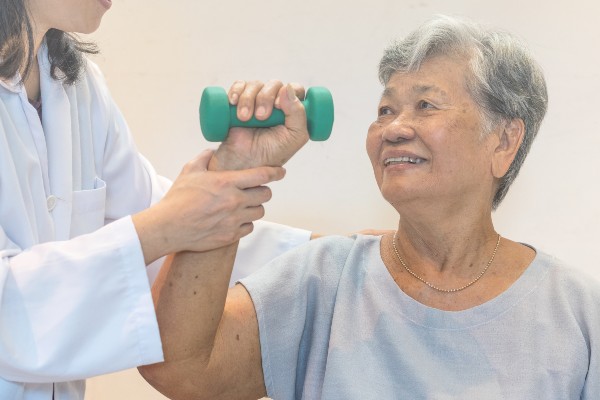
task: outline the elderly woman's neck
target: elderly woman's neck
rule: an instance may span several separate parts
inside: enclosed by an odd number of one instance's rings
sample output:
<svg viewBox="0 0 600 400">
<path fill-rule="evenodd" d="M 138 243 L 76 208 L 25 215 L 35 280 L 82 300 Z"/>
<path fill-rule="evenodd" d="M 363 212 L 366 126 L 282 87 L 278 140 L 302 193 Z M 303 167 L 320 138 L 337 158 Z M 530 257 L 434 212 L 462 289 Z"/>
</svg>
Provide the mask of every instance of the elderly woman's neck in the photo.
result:
<svg viewBox="0 0 600 400">
<path fill-rule="evenodd" d="M 479 253 L 487 254 L 489 245 L 497 241 L 498 235 L 495 231 L 490 212 L 458 213 L 452 216 L 444 215 L 437 215 L 419 216 L 402 214 L 399 222 L 397 236 L 398 244 L 409 259 L 425 259 L 442 270 L 447 266 L 468 265 L 469 258 L 477 258 Z"/>
</svg>

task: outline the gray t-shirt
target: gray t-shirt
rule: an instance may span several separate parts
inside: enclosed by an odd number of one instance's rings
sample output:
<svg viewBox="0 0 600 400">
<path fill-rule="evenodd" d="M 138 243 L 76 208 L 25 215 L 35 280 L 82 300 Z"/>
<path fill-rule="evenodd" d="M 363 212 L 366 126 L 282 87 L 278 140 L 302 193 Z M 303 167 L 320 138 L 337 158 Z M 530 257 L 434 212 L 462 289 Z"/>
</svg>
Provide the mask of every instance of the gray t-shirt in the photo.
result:
<svg viewBox="0 0 600 400">
<path fill-rule="evenodd" d="M 487 399 L 524 399 L 531 400 L 600 399 L 600 283 L 576 270 L 565 267 L 560 261 L 539 251 L 533 262 L 519 279 L 504 293 L 481 305 L 464 311 L 452 312 L 430 308 L 416 301 L 400 290 L 391 277 L 380 257 L 380 237 L 360 236 L 352 237 L 328 237 L 311 242 L 279 258 L 241 282 L 250 293 L 256 309 L 259 326 L 263 370 L 268 396 L 275 400 L 298 399 Z"/>
</svg>

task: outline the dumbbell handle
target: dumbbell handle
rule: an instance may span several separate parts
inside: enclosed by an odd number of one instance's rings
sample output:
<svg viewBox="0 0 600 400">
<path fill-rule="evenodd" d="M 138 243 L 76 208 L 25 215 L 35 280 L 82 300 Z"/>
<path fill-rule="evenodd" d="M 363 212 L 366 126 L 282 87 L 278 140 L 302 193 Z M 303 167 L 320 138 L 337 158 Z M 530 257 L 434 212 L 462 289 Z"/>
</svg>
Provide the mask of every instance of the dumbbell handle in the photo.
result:
<svg viewBox="0 0 600 400">
<path fill-rule="evenodd" d="M 258 120 L 253 116 L 247 121 L 241 121 L 237 116 L 237 107 L 229 104 L 228 96 L 224 89 L 219 87 L 208 87 L 203 90 L 200 106 L 200 123 L 203 135 L 207 140 L 216 142 L 225 140 L 229 129 L 233 127 L 264 128 L 285 124 L 285 115 L 281 110 L 274 108 L 270 117 L 265 120 Z M 326 140 L 331 132 L 334 118 L 333 101 L 330 92 L 324 87 L 311 87 L 306 94 L 306 99 L 302 102 L 305 108 L 307 117 L 307 126 L 311 140 Z"/>
<path fill-rule="evenodd" d="M 275 108 L 272 109 L 272 113 L 267 119 L 263 120 L 258 120 L 253 114 L 252 118 L 247 121 L 240 120 L 237 116 L 237 106 L 230 106 L 230 126 L 233 127 L 265 128 L 279 125 L 284 125 L 285 121 L 285 116 L 282 110 Z"/>
</svg>

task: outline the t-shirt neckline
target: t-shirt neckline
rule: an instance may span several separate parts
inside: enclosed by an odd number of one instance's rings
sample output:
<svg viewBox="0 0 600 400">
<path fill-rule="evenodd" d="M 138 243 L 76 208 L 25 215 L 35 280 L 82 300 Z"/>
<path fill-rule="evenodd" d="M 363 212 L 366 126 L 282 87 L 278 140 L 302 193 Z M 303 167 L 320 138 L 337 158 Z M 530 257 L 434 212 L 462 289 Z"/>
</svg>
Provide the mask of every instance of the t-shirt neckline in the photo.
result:
<svg viewBox="0 0 600 400">
<path fill-rule="evenodd" d="M 522 301 L 526 296 L 537 288 L 548 272 L 547 268 L 549 256 L 537 250 L 532 246 L 525 244 L 536 251 L 536 255 L 531 263 L 519 278 L 504 292 L 492 299 L 480 305 L 468 309 L 457 311 L 449 311 L 437 309 L 418 302 L 403 291 L 396 283 L 382 260 L 380 249 L 381 237 L 374 237 L 362 236 L 359 240 L 365 240 L 365 251 L 372 253 L 365 256 L 363 260 L 369 260 L 373 262 L 363 265 L 365 273 L 374 283 L 382 295 L 389 300 L 390 307 L 415 324 L 434 329 L 465 329 L 491 321 Z"/>
</svg>

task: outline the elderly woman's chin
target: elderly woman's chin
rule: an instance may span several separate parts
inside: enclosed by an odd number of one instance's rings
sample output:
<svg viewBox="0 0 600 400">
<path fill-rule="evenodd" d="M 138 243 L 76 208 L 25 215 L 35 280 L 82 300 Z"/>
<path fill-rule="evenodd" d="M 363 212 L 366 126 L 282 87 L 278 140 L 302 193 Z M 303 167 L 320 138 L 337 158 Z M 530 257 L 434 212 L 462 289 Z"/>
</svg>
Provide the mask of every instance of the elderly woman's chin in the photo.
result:
<svg viewBox="0 0 600 400">
<path fill-rule="evenodd" d="M 388 202 L 398 211 L 404 206 L 408 206 L 414 203 L 420 199 L 422 200 L 428 196 L 428 192 L 424 191 L 424 187 L 419 187 L 414 185 L 409 187 L 409 186 L 396 185 L 385 182 L 380 185 L 380 191 L 384 199 Z"/>
</svg>

